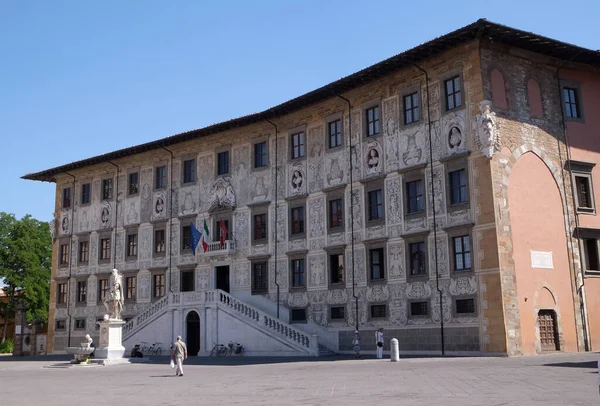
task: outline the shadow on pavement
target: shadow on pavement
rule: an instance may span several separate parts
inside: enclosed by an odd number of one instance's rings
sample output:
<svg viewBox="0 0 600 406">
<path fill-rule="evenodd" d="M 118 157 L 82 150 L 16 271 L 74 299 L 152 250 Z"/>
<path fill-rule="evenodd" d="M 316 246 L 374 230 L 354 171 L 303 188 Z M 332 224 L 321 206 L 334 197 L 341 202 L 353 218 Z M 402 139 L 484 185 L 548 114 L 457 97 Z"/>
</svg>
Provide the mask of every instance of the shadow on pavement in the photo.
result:
<svg viewBox="0 0 600 406">
<path fill-rule="evenodd" d="M 598 362 L 596 361 L 582 361 L 580 362 L 568 362 L 552 363 L 544 364 L 541 366 L 550 367 L 558 367 L 579 368 L 590 368 L 597 369 L 598 367 Z"/>
<path fill-rule="evenodd" d="M 24 362 L 47 361 L 69 361 L 73 359 L 73 356 L 68 354 L 49 354 L 47 355 L 25 356 L 11 356 L 13 355 L 5 356 L 0 356 L 0 362 Z"/>
</svg>

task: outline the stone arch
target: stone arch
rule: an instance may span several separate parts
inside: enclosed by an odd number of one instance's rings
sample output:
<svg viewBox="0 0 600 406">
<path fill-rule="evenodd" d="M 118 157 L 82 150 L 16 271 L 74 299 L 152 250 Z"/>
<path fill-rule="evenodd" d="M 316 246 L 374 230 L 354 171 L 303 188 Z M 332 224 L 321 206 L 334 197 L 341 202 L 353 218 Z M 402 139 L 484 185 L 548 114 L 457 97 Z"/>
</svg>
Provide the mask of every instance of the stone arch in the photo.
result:
<svg viewBox="0 0 600 406">
<path fill-rule="evenodd" d="M 537 291 L 537 296 L 536 305 L 545 308 L 553 308 L 556 304 L 556 300 L 553 294 L 546 286 Z"/>
<path fill-rule="evenodd" d="M 506 90 L 505 83 L 503 75 L 498 68 L 493 68 L 490 73 L 490 79 L 492 91 L 492 101 L 494 106 L 500 109 L 506 110 L 508 106 L 507 107 Z"/>
<path fill-rule="evenodd" d="M 530 78 L 527 83 L 527 92 L 528 102 L 530 110 L 530 114 L 534 117 L 543 117 L 543 109 L 542 105 L 541 92 L 539 84 L 534 78 Z"/>
<path fill-rule="evenodd" d="M 195 310 L 191 310 L 186 312 L 184 320 L 185 320 L 185 338 L 184 338 L 187 343 L 188 351 L 189 355 L 197 355 L 200 350 L 200 314 Z"/>
</svg>

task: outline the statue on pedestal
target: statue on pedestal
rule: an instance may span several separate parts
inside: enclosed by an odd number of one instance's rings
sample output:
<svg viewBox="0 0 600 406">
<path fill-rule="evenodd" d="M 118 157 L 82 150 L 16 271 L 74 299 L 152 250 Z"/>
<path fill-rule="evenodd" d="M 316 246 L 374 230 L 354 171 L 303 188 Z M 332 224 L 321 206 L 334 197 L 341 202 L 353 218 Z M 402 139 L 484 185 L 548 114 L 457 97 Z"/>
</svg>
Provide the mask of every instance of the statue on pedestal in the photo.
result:
<svg viewBox="0 0 600 406">
<path fill-rule="evenodd" d="M 109 289 L 104 298 L 103 297 L 103 302 L 109 314 L 110 319 L 119 320 L 121 319 L 121 314 L 123 309 L 124 301 L 124 294 L 123 289 L 122 276 L 117 269 L 113 269 L 110 277 L 109 284 Z"/>
</svg>

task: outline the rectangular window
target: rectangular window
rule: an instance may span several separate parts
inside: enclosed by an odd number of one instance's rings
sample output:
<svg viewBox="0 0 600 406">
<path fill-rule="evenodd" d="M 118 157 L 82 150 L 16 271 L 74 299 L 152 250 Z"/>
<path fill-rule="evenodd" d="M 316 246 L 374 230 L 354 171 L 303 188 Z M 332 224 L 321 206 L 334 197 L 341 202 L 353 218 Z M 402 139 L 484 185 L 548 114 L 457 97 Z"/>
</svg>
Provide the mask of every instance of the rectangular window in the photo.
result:
<svg viewBox="0 0 600 406">
<path fill-rule="evenodd" d="M 452 78 L 444 81 L 445 94 L 446 98 L 446 111 L 452 110 L 452 109 L 460 107 L 462 104 L 461 88 L 460 77 L 456 76 Z"/>
<path fill-rule="evenodd" d="M 462 204 L 467 203 L 467 184 L 466 169 L 462 169 L 458 170 L 449 172 L 450 192 L 450 203 L 454 205 L 455 204 Z"/>
<path fill-rule="evenodd" d="M 366 119 L 366 128 L 368 137 L 376 135 L 380 133 L 380 106 L 374 106 L 366 109 L 365 113 Z"/>
<path fill-rule="evenodd" d="M 369 217 L 369 221 L 379 220 L 383 219 L 383 193 L 381 189 L 370 191 L 368 193 Z"/>
<path fill-rule="evenodd" d="M 85 281 L 78 281 L 77 284 L 77 301 L 78 303 L 82 303 L 86 302 L 87 298 L 87 282 Z"/>
<path fill-rule="evenodd" d="M 387 315 L 387 308 L 385 304 L 380 304 L 382 305 L 371 305 L 370 308 L 370 312 L 371 318 L 385 318 Z"/>
<path fill-rule="evenodd" d="M 330 280 L 330 284 L 344 283 L 344 255 L 341 253 L 337 253 L 329 255 L 329 264 Z"/>
<path fill-rule="evenodd" d="M 129 195 L 134 195 L 138 193 L 139 191 L 139 173 L 137 172 L 133 172 L 129 174 L 128 179 L 128 191 Z"/>
<path fill-rule="evenodd" d="M 457 237 L 453 237 L 454 259 L 455 271 L 463 271 L 471 269 L 471 254 L 470 239 L 469 235 L 464 235 Z"/>
<path fill-rule="evenodd" d="M 102 279 L 98 280 L 98 302 L 102 302 L 109 290 L 108 279 Z"/>
<path fill-rule="evenodd" d="M 218 241 L 220 237 L 221 229 L 221 219 L 218 215 L 215 219 L 214 226 L 213 230 L 218 230 L 215 234 L 215 239 Z M 230 234 L 231 230 L 229 226 L 229 219 L 223 219 L 223 224 L 224 222 L 226 232 L 225 236 L 225 240 L 230 240 Z"/>
<path fill-rule="evenodd" d="M 159 298 L 164 296 L 165 294 L 165 275 L 163 274 L 156 274 L 154 275 L 153 276 L 153 297 L 155 298 Z"/>
<path fill-rule="evenodd" d="M 300 132 L 298 133 L 292 134 L 291 138 L 292 154 L 292 159 L 300 158 L 305 156 L 305 132 Z"/>
<path fill-rule="evenodd" d="M 428 316 L 429 312 L 428 311 L 428 302 L 414 302 L 410 303 L 410 315 L 413 316 Z"/>
<path fill-rule="evenodd" d="M 66 321 L 64 320 L 56 320 L 55 329 L 58 330 L 65 330 L 66 328 Z"/>
<path fill-rule="evenodd" d="M 71 206 L 71 191 L 72 191 L 70 187 L 63 189 L 62 204 L 63 209 L 70 208 Z"/>
<path fill-rule="evenodd" d="M 424 197 L 423 182 L 420 178 L 419 180 L 412 181 L 406 183 L 407 209 L 407 214 L 419 213 L 424 211 Z"/>
<path fill-rule="evenodd" d="M 79 262 L 82 263 L 87 263 L 89 260 L 89 241 L 80 241 L 79 246 Z"/>
<path fill-rule="evenodd" d="M 181 230 L 182 236 L 182 250 L 191 250 L 192 246 L 192 238 L 191 225 L 187 225 L 182 227 L 182 232 Z"/>
<path fill-rule="evenodd" d="M 164 164 L 163 166 L 159 166 L 155 168 L 155 189 L 161 189 L 166 188 L 167 184 L 167 168 Z"/>
<path fill-rule="evenodd" d="M 100 260 L 109 260 L 111 256 L 111 249 L 110 238 L 102 238 L 100 241 Z"/>
<path fill-rule="evenodd" d="M 565 113 L 568 118 L 576 118 L 578 119 L 582 117 L 579 105 L 578 95 L 578 91 L 576 88 L 564 87 L 563 89 L 563 93 L 565 108 Z"/>
<path fill-rule="evenodd" d="M 414 276 L 426 274 L 425 259 L 425 242 L 417 242 L 409 244 L 410 266 L 410 275 Z"/>
<path fill-rule="evenodd" d="M 155 230 L 154 235 L 154 253 L 158 254 L 159 253 L 165 253 L 165 231 L 166 230 L 163 229 L 159 230 Z"/>
<path fill-rule="evenodd" d="M 343 227 L 343 221 L 344 217 L 343 208 L 343 201 L 340 197 L 339 199 L 329 200 L 329 228 L 339 228 Z"/>
<path fill-rule="evenodd" d="M 252 292 L 267 292 L 267 284 L 268 278 L 267 269 L 267 262 L 252 263 Z"/>
<path fill-rule="evenodd" d="M 295 207 L 291 209 L 291 234 L 294 235 L 304 234 L 305 230 L 305 214 L 304 205 L 299 207 Z"/>
<path fill-rule="evenodd" d="M 305 259 L 295 259 L 291 261 L 292 283 L 292 288 L 298 288 L 305 287 Z"/>
<path fill-rule="evenodd" d="M 581 176 L 575 175 L 575 184 L 577 199 L 577 210 L 588 211 L 595 209 L 592 201 L 592 197 L 590 181 L 590 176 Z"/>
<path fill-rule="evenodd" d="M 598 240 L 594 239 L 583 239 L 583 246 L 585 261 L 585 270 L 599 272 L 600 270 L 599 252 L 598 245 Z"/>
<path fill-rule="evenodd" d="M 86 183 L 82 185 L 81 190 L 81 203 L 82 205 L 87 204 L 89 204 L 91 200 L 91 185 L 90 183 Z"/>
<path fill-rule="evenodd" d="M 67 284 L 65 283 L 58 283 L 57 286 L 57 304 L 65 304 L 67 299 Z"/>
<path fill-rule="evenodd" d="M 135 299 L 136 297 L 136 276 L 130 276 L 125 278 L 125 299 Z"/>
<path fill-rule="evenodd" d="M 75 319 L 74 328 L 80 330 L 82 330 L 86 328 L 86 320 L 84 319 Z"/>
<path fill-rule="evenodd" d="M 183 183 L 192 183 L 196 181 L 196 161 L 195 159 L 191 159 L 189 160 L 185 160 L 183 163 Z"/>
<path fill-rule="evenodd" d="M 137 257 L 137 234 L 128 234 L 127 237 L 127 256 L 130 257 Z"/>
<path fill-rule="evenodd" d="M 338 120 L 332 121 L 328 123 L 328 130 L 329 148 L 335 148 L 342 145 L 341 121 L 339 118 Z"/>
<path fill-rule="evenodd" d="M 417 92 L 404 96 L 404 124 L 407 125 L 416 122 L 420 120 L 419 97 L 418 91 Z"/>
<path fill-rule="evenodd" d="M 60 247 L 60 265 L 67 265 L 69 262 L 69 244 L 61 244 Z"/>
<path fill-rule="evenodd" d="M 306 309 L 291 309 L 291 316 L 290 318 L 292 323 L 297 322 L 306 322 Z"/>
<path fill-rule="evenodd" d="M 113 195 L 113 180 L 114 179 L 111 178 L 107 179 L 103 179 L 102 182 L 102 199 L 104 200 L 111 199 Z"/>
<path fill-rule="evenodd" d="M 258 214 L 254 215 L 254 240 L 263 240 L 267 238 L 267 213 Z"/>
<path fill-rule="evenodd" d="M 330 314 L 330 319 L 333 320 L 344 320 L 345 318 L 345 307 L 341 306 L 339 307 L 331 307 Z"/>
<path fill-rule="evenodd" d="M 217 175 L 224 175 L 229 173 L 229 151 L 222 151 L 224 152 L 219 152 L 217 155 Z"/>
<path fill-rule="evenodd" d="M 456 305 L 456 314 L 474 314 L 475 312 L 475 300 L 471 298 L 469 299 L 457 299 L 455 303 Z"/>
<path fill-rule="evenodd" d="M 180 276 L 180 291 L 183 292 L 190 292 L 195 290 L 195 281 L 194 274 L 195 274 L 194 270 L 184 270 L 186 271 L 181 271 Z"/>
<path fill-rule="evenodd" d="M 259 168 L 266 167 L 268 164 L 267 141 L 254 144 L 254 167 Z"/>
<path fill-rule="evenodd" d="M 385 275 L 384 270 L 384 248 L 379 248 L 375 249 L 369 249 L 369 258 L 370 280 L 380 280 L 384 279 Z"/>
</svg>

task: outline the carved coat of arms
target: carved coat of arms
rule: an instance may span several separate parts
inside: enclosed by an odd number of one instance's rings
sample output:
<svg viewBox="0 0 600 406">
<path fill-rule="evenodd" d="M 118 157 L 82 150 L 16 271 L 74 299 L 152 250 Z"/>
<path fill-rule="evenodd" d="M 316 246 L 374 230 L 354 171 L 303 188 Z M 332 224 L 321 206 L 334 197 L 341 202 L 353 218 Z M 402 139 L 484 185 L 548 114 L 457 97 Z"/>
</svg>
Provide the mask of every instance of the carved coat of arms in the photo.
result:
<svg viewBox="0 0 600 406">
<path fill-rule="evenodd" d="M 213 184 L 212 189 L 212 195 L 209 202 L 209 211 L 212 211 L 220 209 L 228 209 L 232 210 L 235 209 L 236 203 L 235 195 L 229 178 L 217 178 Z"/>
</svg>

